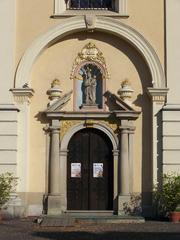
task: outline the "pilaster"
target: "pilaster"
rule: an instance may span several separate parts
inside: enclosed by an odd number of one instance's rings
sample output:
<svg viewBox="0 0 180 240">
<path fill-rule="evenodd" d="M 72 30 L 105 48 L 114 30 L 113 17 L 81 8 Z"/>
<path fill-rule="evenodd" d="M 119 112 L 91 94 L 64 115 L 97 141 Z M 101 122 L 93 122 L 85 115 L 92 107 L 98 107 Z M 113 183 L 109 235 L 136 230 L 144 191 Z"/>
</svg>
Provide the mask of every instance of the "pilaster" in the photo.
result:
<svg viewBox="0 0 180 240">
<path fill-rule="evenodd" d="M 60 194 L 61 208 L 61 212 L 63 212 L 67 210 L 67 176 L 66 178 L 67 174 L 67 160 L 68 150 L 61 150 L 60 153 L 60 180 L 59 178 L 60 184 Z"/>
<path fill-rule="evenodd" d="M 152 88 L 148 88 L 148 93 L 151 98 L 152 104 L 152 153 L 153 173 L 153 183 L 154 185 L 157 184 L 158 180 L 158 174 L 162 174 L 160 173 L 160 169 L 158 167 L 160 161 L 161 163 L 162 159 L 158 159 L 161 157 L 162 151 L 157 143 L 162 140 L 161 139 L 162 136 L 159 136 L 158 132 L 159 130 L 160 127 L 161 129 L 162 122 L 160 122 L 158 117 L 160 112 L 166 101 L 166 97 L 169 89 L 165 88 L 164 89 Z"/>
<path fill-rule="evenodd" d="M 28 176 L 29 170 L 28 172 L 29 166 L 29 109 L 30 99 L 33 95 L 34 94 L 34 90 L 30 88 L 17 88 L 19 89 L 13 88 L 15 89 L 10 89 L 14 97 L 14 99 L 19 110 L 18 117 L 18 137 L 17 150 L 18 148 L 17 157 L 17 177 L 19 178 L 17 190 L 19 192 L 28 192 L 28 188 L 29 174 Z"/>
</svg>

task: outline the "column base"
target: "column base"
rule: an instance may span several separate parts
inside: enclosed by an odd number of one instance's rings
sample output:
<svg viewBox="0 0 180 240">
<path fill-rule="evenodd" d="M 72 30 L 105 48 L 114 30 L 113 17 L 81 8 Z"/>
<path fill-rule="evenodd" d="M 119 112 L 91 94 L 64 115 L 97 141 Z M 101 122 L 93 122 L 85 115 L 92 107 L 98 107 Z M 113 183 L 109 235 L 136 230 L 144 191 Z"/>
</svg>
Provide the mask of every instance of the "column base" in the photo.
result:
<svg viewBox="0 0 180 240">
<path fill-rule="evenodd" d="M 65 205 L 63 196 L 59 195 L 50 195 L 48 196 L 47 213 L 49 215 L 57 215 L 61 214 L 66 210 L 66 206 Z"/>
<path fill-rule="evenodd" d="M 119 195 L 118 198 L 118 208 L 117 215 L 128 215 L 127 211 L 126 210 L 126 203 L 127 205 L 130 201 L 130 195 Z"/>
</svg>

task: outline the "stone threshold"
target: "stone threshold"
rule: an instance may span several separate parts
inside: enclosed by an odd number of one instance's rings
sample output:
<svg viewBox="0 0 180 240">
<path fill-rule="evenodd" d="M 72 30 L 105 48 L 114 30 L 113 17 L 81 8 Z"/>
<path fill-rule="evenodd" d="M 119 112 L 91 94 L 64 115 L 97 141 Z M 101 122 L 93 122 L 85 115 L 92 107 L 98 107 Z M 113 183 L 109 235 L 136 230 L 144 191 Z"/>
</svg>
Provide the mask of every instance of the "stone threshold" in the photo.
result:
<svg viewBox="0 0 180 240">
<path fill-rule="evenodd" d="M 114 214 L 115 213 L 111 210 L 108 211 L 100 210 L 95 211 L 97 210 L 80 210 L 82 211 L 74 210 L 68 210 L 63 213 L 64 215 L 73 216 L 113 216 Z"/>
<path fill-rule="evenodd" d="M 62 214 L 60 215 L 45 215 L 38 217 L 37 222 L 40 226 L 45 227 L 58 227 L 75 226 L 75 225 L 80 223 L 83 224 L 109 224 L 114 223 L 112 224 L 131 223 L 144 223 L 145 221 L 144 217 L 138 216 L 118 215 L 111 215 L 113 216 L 106 215 L 102 216 L 96 215 L 97 216 L 87 215 L 78 215 L 80 214 L 74 215 L 66 214 Z"/>
</svg>

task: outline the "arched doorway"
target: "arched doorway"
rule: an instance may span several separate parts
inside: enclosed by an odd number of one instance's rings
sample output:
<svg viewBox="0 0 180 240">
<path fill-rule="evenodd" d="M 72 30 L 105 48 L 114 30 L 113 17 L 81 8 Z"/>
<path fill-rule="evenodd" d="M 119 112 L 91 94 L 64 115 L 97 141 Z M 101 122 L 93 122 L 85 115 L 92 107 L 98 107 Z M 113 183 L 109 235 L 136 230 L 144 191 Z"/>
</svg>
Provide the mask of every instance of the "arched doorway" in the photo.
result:
<svg viewBox="0 0 180 240">
<path fill-rule="evenodd" d="M 75 133 L 70 140 L 68 146 L 67 171 L 67 210 L 113 210 L 113 165 L 112 144 L 108 136 L 100 130 L 91 128 L 86 128 Z"/>
</svg>

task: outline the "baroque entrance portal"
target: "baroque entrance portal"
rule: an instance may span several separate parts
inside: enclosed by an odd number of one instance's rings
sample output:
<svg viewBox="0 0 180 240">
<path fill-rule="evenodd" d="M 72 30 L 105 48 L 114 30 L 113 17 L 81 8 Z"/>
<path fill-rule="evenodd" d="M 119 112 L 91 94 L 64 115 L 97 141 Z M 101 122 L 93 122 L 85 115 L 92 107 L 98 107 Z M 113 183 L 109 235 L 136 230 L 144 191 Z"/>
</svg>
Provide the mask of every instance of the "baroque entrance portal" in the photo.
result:
<svg viewBox="0 0 180 240">
<path fill-rule="evenodd" d="M 113 163 L 112 148 L 112 144 L 108 136 L 104 133 L 99 130 L 91 128 L 86 128 L 74 134 L 70 141 L 68 145 L 67 174 L 67 210 L 113 210 Z"/>
</svg>

